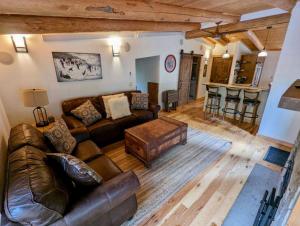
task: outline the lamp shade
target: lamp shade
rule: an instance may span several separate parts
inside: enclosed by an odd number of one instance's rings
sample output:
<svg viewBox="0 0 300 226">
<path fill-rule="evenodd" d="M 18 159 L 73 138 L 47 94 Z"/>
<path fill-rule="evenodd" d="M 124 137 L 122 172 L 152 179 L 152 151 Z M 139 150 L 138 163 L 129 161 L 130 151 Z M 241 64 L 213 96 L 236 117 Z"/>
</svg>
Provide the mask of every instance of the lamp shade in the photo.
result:
<svg viewBox="0 0 300 226">
<path fill-rule="evenodd" d="M 49 104 L 47 92 L 47 90 L 41 89 L 26 89 L 23 94 L 24 104 L 25 107 L 36 107 L 45 106 Z"/>
</svg>

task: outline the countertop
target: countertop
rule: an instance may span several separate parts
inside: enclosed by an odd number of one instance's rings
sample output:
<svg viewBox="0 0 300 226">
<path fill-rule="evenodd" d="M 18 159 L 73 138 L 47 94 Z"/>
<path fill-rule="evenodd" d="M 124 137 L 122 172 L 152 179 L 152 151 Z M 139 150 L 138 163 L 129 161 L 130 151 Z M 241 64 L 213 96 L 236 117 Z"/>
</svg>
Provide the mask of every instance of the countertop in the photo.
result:
<svg viewBox="0 0 300 226">
<path fill-rule="evenodd" d="M 218 83 L 206 82 L 201 84 L 206 85 L 210 85 L 222 87 L 235 88 L 250 90 L 265 91 L 269 91 L 270 88 L 268 87 L 251 87 L 250 85 L 240 84 L 226 84 Z"/>
</svg>

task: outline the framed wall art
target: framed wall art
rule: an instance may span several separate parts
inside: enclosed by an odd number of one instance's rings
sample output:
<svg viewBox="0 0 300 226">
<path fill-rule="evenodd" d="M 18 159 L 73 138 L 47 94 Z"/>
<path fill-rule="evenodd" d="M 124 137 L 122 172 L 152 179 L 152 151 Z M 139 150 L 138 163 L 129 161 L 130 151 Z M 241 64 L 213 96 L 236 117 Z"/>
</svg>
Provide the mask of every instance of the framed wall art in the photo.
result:
<svg viewBox="0 0 300 226">
<path fill-rule="evenodd" d="M 173 72 L 175 70 L 176 66 L 176 59 L 174 55 L 168 55 L 165 60 L 165 70 L 169 73 Z"/>
<path fill-rule="evenodd" d="M 102 71 L 101 58 L 100 54 L 90 53 L 83 53 L 61 52 L 52 52 L 53 59 L 56 72 L 57 80 L 59 82 L 65 82 L 78 81 L 98 79 L 102 79 Z"/>
</svg>

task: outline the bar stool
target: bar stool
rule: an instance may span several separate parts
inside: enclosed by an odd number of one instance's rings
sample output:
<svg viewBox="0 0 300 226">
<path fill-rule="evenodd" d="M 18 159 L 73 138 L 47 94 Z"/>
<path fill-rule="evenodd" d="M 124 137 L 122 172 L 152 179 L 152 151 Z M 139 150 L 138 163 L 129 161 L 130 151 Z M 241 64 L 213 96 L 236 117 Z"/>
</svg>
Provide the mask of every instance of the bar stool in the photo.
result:
<svg viewBox="0 0 300 226">
<path fill-rule="evenodd" d="M 240 114 L 240 123 L 243 123 L 245 117 L 247 118 L 251 118 L 251 124 L 255 126 L 255 122 L 258 117 L 257 111 L 261 102 L 258 100 L 260 93 L 260 91 L 252 90 L 244 90 L 244 97 L 242 110 Z M 252 106 L 253 108 L 252 112 L 248 112 L 247 109 L 248 106 Z"/>
<path fill-rule="evenodd" d="M 226 87 L 226 91 L 225 104 L 224 108 L 222 109 L 223 113 L 223 121 L 225 118 L 227 113 L 228 114 L 233 114 L 234 116 L 234 120 L 236 120 L 236 115 L 241 113 L 239 111 L 240 95 L 241 89 L 235 88 L 230 88 Z M 233 104 L 234 105 L 233 108 L 228 106 L 229 104 Z"/>
<path fill-rule="evenodd" d="M 206 89 L 208 93 L 207 100 L 205 108 L 205 119 L 206 117 L 207 111 L 209 108 L 209 113 L 213 112 L 213 118 L 215 113 L 217 113 L 217 115 L 219 115 L 220 103 L 221 98 L 221 94 L 219 94 L 219 87 L 217 86 L 210 85 L 206 85 Z"/>
</svg>

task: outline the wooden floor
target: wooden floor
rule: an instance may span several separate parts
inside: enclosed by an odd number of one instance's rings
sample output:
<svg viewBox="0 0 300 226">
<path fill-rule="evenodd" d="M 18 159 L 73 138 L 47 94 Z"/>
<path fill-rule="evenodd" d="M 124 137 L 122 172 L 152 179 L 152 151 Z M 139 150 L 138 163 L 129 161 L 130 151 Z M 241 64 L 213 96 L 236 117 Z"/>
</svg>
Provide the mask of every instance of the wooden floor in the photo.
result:
<svg viewBox="0 0 300 226">
<path fill-rule="evenodd" d="M 229 152 L 190 182 L 166 203 L 149 219 L 145 220 L 141 225 L 168 225 L 173 226 L 175 225 L 220 226 L 238 195 L 251 171 L 256 163 L 260 163 L 280 172 L 280 167 L 273 165 L 262 160 L 269 146 L 272 145 L 287 150 L 291 148 L 274 142 L 272 142 L 251 134 L 257 129 L 246 128 L 242 129 L 221 120 L 204 120 L 202 109 L 202 102 L 196 102 L 185 106 L 175 112 L 167 113 L 162 114 L 188 123 L 190 127 L 205 131 L 232 141 L 233 145 Z M 134 170 L 137 175 L 146 170 L 147 170 L 138 160 L 131 156 L 126 154 L 124 150 L 124 144 L 121 142 L 105 148 L 105 153 L 109 156 L 124 170 Z"/>
</svg>

